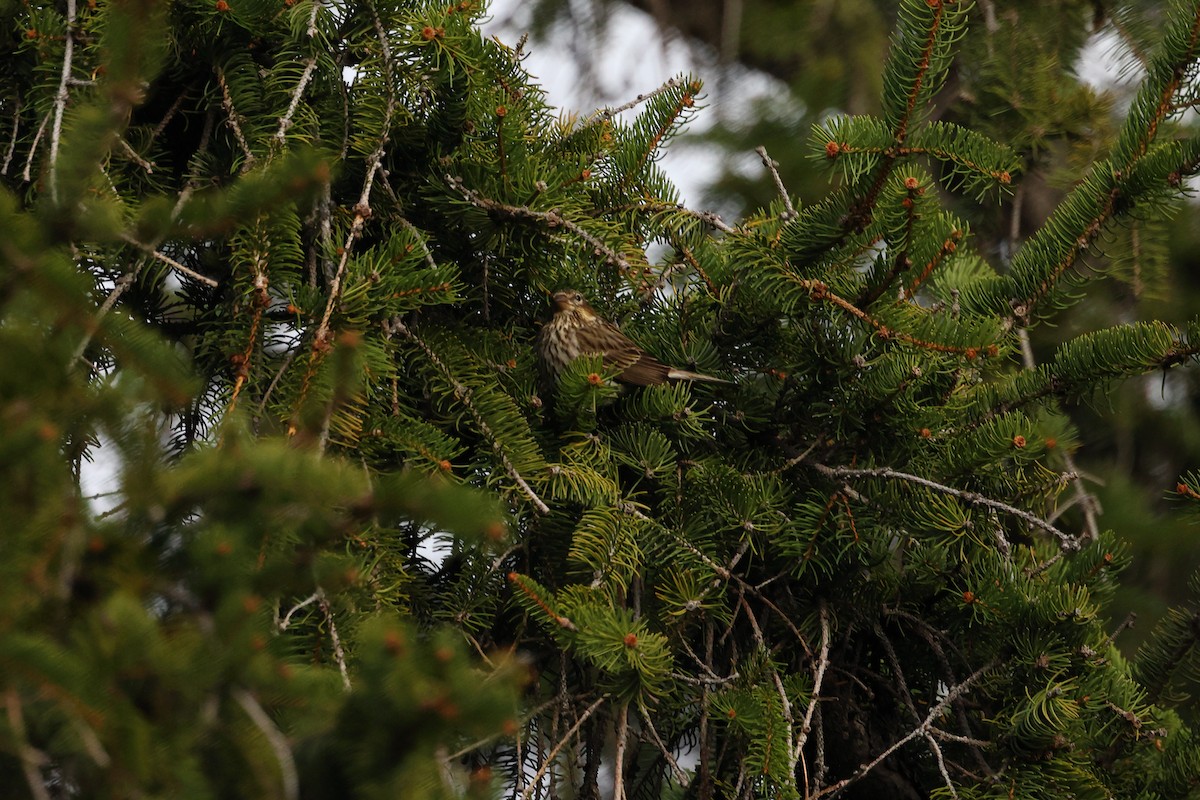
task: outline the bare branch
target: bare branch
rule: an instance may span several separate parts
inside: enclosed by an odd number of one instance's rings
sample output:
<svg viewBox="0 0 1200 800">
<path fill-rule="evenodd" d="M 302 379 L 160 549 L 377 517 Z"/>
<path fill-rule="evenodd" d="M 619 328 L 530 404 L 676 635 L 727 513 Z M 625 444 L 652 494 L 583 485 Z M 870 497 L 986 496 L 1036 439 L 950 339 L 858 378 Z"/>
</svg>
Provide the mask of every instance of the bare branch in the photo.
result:
<svg viewBox="0 0 1200 800">
<path fill-rule="evenodd" d="M 786 211 L 780 218 L 785 222 L 790 222 L 798 217 L 798 213 L 794 207 L 778 171 L 778 163 L 770 158 L 764 146 L 759 145 L 755 150 L 768 170 L 785 205 Z"/>
<path fill-rule="evenodd" d="M 552 765 L 558 754 L 575 735 L 584 722 L 605 702 L 606 698 L 602 697 L 597 700 L 583 712 L 575 723 L 555 745 L 547 755 L 542 766 L 522 792 L 520 800 L 529 800 L 533 792 Z"/>
<path fill-rule="evenodd" d="M 99 322 L 112 308 L 120 297 L 134 281 L 139 270 L 135 269 L 117 279 L 112 290 L 96 312 L 93 324 L 88 325 L 84 336 L 70 360 L 68 369 L 73 370 L 76 363 L 82 359 L 84 353 L 99 329 Z"/>
<path fill-rule="evenodd" d="M 267 714 L 253 694 L 241 688 L 236 688 L 231 692 L 234 698 L 267 740 L 275 754 L 280 770 L 280 777 L 283 796 L 289 800 L 296 800 L 299 796 L 299 782 L 297 770 L 291 749 L 286 737 Z"/>
<path fill-rule="evenodd" d="M 281 620 L 277 621 L 276 626 L 281 631 L 286 630 L 290 625 L 292 616 L 298 611 L 315 602 L 321 599 L 321 592 L 315 592 L 304 600 L 292 607 Z"/>
<path fill-rule="evenodd" d="M 329 628 L 331 641 L 333 646 L 335 659 L 342 677 L 344 688 L 347 692 L 352 688 L 349 676 L 346 657 L 334 619 L 331 608 L 323 588 L 318 588 L 317 591 L 319 604 L 325 616 Z"/>
<path fill-rule="evenodd" d="M 154 164 L 143 157 L 135 150 L 123 136 L 118 136 L 116 142 L 119 147 L 125 152 L 128 157 L 148 174 L 153 173 L 154 168 Z"/>
<path fill-rule="evenodd" d="M 159 251 L 150 245 L 140 242 L 129 233 L 121 233 L 120 238 L 124 241 L 142 250 L 153 257 L 182 273 L 198 281 L 214 288 L 219 286 L 218 282 L 191 269 Z"/>
<path fill-rule="evenodd" d="M 585 120 L 580 127 L 584 128 L 600 122 L 609 121 L 617 115 L 638 105 L 681 85 L 681 79 L 673 77 L 657 88 L 646 94 L 639 94 L 632 100 L 620 106 L 613 108 L 607 108 L 598 110 Z"/>
<path fill-rule="evenodd" d="M 71 75 L 74 46 L 74 31 L 76 19 L 76 0 L 67 0 L 67 12 L 64 54 L 59 86 L 55 99 L 53 123 L 50 142 L 49 182 L 52 201 L 57 205 L 58 199 L 57 161 L 63 118 L 69 97 L 69 80 Z"/>
<path fill-rule="evenodd" d="M 315 56 L 311 56 L 307 60 L 305 69 L 297 85 L 285 114 L 280 118 L 279 125 L 274 137 L 278 144 L 282 145 L 285 141 L 286 134 L 293 122 L 293 117 L 301 101 L 304 91 L 314 72 L 317 60 Z M 313 4 L 314 10 L 314 16 L 319 3 L 314 0 Z M 313 35 L 315 31 L 310 22 L 310 29 L 309 36 Z"/>
<path fill-rule="evenodd" d="M 0 175 L 7 175 L 10 164 L 14 155 L 20 127 L 20 115 L 23 105 L 21 96 L 18 92 L 14 105 L 12 134 L 10 140 L 3 163 L 0 167 Z"/>
<path fill-rule="evenodd" d="M 22 174 L 22 179 L 26 182 L 31 181 L 31 173 L 32 163 L 35 156 L 41 139 L 52 115 L 47 114 L 42 120 L 36 133 L 27 155 L 26 162 Z"/>
<path fill-rule="evenodd" d="M 625 800 L 625 788 L 624 761 L 629 729 L 628 720 L 628 701 L 620 706 L 615 724 L 615 748 L 613 772 L 613 800 Z"/>
<path fill-rule="evenodd" d="M 678 762 L 662 740 L 654 726 L 651 716 L 643 704 L 639 700 L 639 712 L 651 736 L 670 767 L 677 781 L 681 787 L 686 787 L 690 782 L 686 773 L 680 766 Z"/>
<path fill-rule="evenodd" d="M 809 704 L 806 710 L 802 726 L 795 745 L 795 757 L 799 757 L 812 729 L 812 721 L 819 699 L 825 673 L 829 664 L 830 632 L 827 607 L 824 600 L 820 600 L 819 610 L 822 638 L 815 671 L 812 693 Z"/>
<path fill-rule="evenodd" d="M 234 133 L 236 139 L 243 152 L 245 159 L 241 171 L 246 172 L 255 165 L 256 159 L 243 133 L 236 110 L 233 105 L 232 99 L 223 70 L 217 66 L 218 82 L 222 92 L 223 100 L 223 106 L 227 115 L 227 123 Z"/>
<path fill-rule="evenodd" d="M 40 771 L 41 767 L 46 764 L 48 760 L 45 754 L 28 743 L 27 734 L 19 695 L 15 689 L 10 688 L 6 693 L 6 702 L 9 725 L 13 735 L 30 795 L 35 800 L 51 800 Z"/>
</svg>

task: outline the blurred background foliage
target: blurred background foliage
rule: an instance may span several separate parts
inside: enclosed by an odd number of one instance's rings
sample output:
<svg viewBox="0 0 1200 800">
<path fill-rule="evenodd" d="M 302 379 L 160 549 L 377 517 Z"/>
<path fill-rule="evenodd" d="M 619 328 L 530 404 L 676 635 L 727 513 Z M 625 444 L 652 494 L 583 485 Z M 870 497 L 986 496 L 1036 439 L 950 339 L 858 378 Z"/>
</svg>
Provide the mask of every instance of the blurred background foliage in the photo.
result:
<svg viewBox="0 0 1200 800">
<path fill-rule="evenodd" d="M 624 99 L 608 89 L 623 66 L 613 54 L 640 36 L 639 50 L 689 62 L 682 67 L 705 75 L 709 92 L 700 122 L 711 126 L 678 138 L 673 173 L 686 185 L 689 171 L 703 176 L 699 196 L 688 201 L 732 217 L 772 202 L 778 192 L 753 150 L 763 145 L 776 162 L 787 189 L 802 200 L 824 197 L 832 177 L 798 133 L 837 114 L 878 114 L 883 63 L 898 4 L 877 0 L 538 0 L 530 3 L 493 3 L 494 26 L 514 40 L 526 30 L 537 48 L 566 48 L 580 65 L 573 103 L 584 109 Z M 1012 146 L 1024 163 L 1013 194 L 997 204 L 942 197 L 954 212 L 969 220 L 979 249 L 1000 269 L 1097 158 L 1109 151 L 1168 7 L 1162 0 L 978 0 L 954 66 L 935 103 L 934 118 L 963 125 Z M 1200 463 L 1200 370 L 1187 368 L 1128 380 L 1067 409 L 1079 428 L 1082 445 L 1076 460 L 1103 512 L 1100 526 L 1110 528 L 1132 545 L 1133 562 L 1114 605 L 1114 623 L 1134 612 L 1148 623 L 1130 627 L 1117 641 L 1131 654 L 1168 607 L 1187 594 L 1187 581 L 1199 562 L 1196 521 L 1174 500 L 1177 476 Z M 1193 198 L 1174 209 L 1163 247 L 1149 247 L 1150 236 L 1107 241 L 1090 252 L 1086 267 L 1105 277 L 1087 284 L 1087 298 L 1031 332 L 1034 357 L 1041 364 L 1061 343 L 1086 330 L 1145 318 L 1183 324 L 1200 309 L 1200 216 Z M 715 159 L 720 168 L 691 170 L 687 160 Z M 1183 124 L 1198 125 L 1194 112 Z"/>
</svg>

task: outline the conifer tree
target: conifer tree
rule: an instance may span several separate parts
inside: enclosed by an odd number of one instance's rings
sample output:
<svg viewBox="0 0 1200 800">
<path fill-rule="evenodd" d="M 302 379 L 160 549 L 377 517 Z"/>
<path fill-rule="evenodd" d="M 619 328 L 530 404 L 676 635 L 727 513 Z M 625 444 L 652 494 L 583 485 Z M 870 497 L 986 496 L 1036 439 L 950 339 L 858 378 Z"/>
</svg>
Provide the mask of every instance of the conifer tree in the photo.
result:
<svg viewBox="0 0 1200 800">
<path fill-rule="evenodd" d="M 1084 253 L 1165 212 L 1200 166 L 1200 142 L 1172 126 L 1194 100 L 1200 2 L 1175 2 L 1117 142 L 1005 266 L 977 247 L 958 203 L 995 203 L 1020 182 L 1025 165 L 1010 146 L 928 114 L 975 11 L 952 0 L 903 0 L 883 75 L 879 115 L 833 118 L 811 132 L 811 156 L 836 176 L 829 196 L 779 199 L 736 223 L 683 206 L 655 160 L 702 100 L 699 79 L 684 75 L 623 106 L 572 119 L 554 117 L 514 49 L 479 35 L 477 3 L 203 0 L 31 3 L 5 8 L 0 266 L 0 504 L 5 520 L 0 587 L 0 791 L 11 797 L 833 797 L 1190 797 L 1200 781 L 1200 745 L 1194 740 L 1195 606 L 1176 610 L 1134 659 L 1122 658 L 1105 612 L 1127 553 L 1099 518 L 1061 513 L 1078 478 L 1070 463 L 1079 438 L 1059 404 L 1092 397 L 1126 377 L 1183 366 L 1200 353 L 1200 328 L 1145 321 L 1083 333 L 1039 365 L 1026 346 L 1028 331 L 1050 323 L 1088 288 Z M 553 291 L 571 287 L 662 362 L 731 381 L 621 389 L 613 365 L 587 355 L 548 381 L 534 346 Z M 118 489 L 85 497 L 80 483 L 97 453 L 118 464 Z M 1187 475 L 1176 493 L 1194 501 L 1200 480 Z"/>
</svg>

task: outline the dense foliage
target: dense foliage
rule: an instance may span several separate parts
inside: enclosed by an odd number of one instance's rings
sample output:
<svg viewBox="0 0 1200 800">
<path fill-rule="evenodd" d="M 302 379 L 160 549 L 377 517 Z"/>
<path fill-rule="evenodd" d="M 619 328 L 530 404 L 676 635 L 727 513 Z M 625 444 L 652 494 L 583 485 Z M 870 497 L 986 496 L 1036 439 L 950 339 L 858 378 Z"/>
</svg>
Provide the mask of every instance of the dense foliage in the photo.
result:
<svg viewBox="0 0 1200 800">
<path fill-rule="evenodd" d="M 883 77 L 880 115 L 832 118 L 811 132 L 811 157 L 834 173 L 836 189 L 806 205 L 787 194 L 737 224 L 683 207 L 655 159 L 696 108 L 700 82 L 681 76 L 623 108 L 557 120 L 511 49 L 478 34 L 475 3 L 144 0 L 6 5 L 0 264 L 0 507 L 5 517 L 0 579 L 1 797 L 329 797 L 556 796 L 839 797 L 1188 797 L 1200 779 L 1200 748 L 1190 726 L 1198 608 L 1177 608 L 1133 660 L 1120 656 L 1105 612 L 1127 552 L 1087 501 L 1071 460 L 1078 436 L 1058 404 L 1103 392 L 1120 379 L 1190 363 L 1200 351 L 1200 327 L 1140 322 L 1083 333 L 1038 364 L 1026 338 L 1086 291 L 1085 253 L 1166 212 L 1200 165 L 1200 143 L 1171 127 L 1194 98 L 1200 3 L 1176 3 L 1116 143 L 1005 266 L 975 247 L 969 224 L 945 202 L 999 203 L 1023 179 L 1023 159 L 983 133 L 927 117 L 974 11 L 949 0 L 903 1 Z M 552 291 L 572 286 L 662 361 L 732 381 L 617 390 L 599 359 L 582 358 L 551 384 L 539 375 L 534 342 Z M 120 475 L 112 493 L 84 496 L 98 454 Z M 1177 494 L 1200 500 L 1200 479 L 1183 476 Z"/>
</svg>

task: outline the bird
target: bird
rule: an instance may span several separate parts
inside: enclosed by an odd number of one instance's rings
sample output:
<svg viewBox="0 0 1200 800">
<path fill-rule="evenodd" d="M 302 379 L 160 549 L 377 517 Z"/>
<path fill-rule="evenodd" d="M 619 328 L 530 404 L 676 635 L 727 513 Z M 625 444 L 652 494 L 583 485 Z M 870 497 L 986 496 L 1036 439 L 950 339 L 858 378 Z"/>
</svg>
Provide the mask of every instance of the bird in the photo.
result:
<svg viewBox="0 0 1200 800">
<path fill-rule="evenodd" d="M 717 383 L 730 383 L 722 379 L 666 365 L 648 353 L 592 308 L 580 292 L 567 288 L 552 294 L 556 312 L 540 331 L 537 344 L 539 357 L 549 377 L 555 382 L 566 367 L 577 358 L 584 355 L 600 355 L 606 367 L 617 368 L 616 381 L 633 386 L 649 386 L 678 381 L 697 381 Z"/>
</svg>

